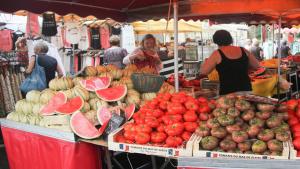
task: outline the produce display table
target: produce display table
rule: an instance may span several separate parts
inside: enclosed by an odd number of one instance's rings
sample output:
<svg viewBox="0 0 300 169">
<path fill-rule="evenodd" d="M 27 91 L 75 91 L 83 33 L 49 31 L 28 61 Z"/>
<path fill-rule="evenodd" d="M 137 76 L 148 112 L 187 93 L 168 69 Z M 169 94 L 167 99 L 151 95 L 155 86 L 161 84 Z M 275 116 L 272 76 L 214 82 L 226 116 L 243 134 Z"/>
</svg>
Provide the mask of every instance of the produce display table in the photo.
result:
<svg viewBox="0 0 300 169">
<path fill-rule="evenodd" d="M 178 161 L 178 169 L 230 169 L 242 169 L 240 168 L 247 169 L 256 169 L 260 168 L 269 169 L 298 169 L 300 165 L 300 160 L 257 160 L 259 159 L 252 160 L 246 159 L 248 160 L 242 159 L 224 159 L 204 158 L 189 157 L 185 158 L 179 158 Z"/>
<path fill-rule="evenodd" d="M 80 168 L 91 169 L 100 169 L 102 165 L 101 162 L 101 155 L 100 155 L 97 147 L 91 144 L 80 142 L 76 142 L 75 137 L 73 133 L 65 132 L 60 131 L 16 122 L 4 119 L 0 119 L 1 128 L 9 162 L 10 169 L 76 169 Z"/>
</svg>

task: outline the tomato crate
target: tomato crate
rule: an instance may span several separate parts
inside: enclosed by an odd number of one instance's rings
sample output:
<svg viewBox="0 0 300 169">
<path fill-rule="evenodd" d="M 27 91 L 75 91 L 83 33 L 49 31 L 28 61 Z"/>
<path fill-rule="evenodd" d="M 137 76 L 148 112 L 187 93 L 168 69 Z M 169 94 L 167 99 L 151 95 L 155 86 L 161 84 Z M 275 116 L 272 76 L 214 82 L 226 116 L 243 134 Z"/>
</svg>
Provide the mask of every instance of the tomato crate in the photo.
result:
<svg viewBox="0 0 300 169">
<path fill-rule="evenodd" d="M 300 157 L 297 157 L 297 151 L 294 147 L 293 143 L 291 141 L 289 142 L 290 152 L 290 159 L 296 160 L 300 160 Z"/>
<path fill-rule="evenodd" d="M 142 154 L 159 156 L 166 157 L 170 157 L 174 158 L 181 157 L 190 157 L 192 156 L 193 148 L 193 144 L 196 137 L 196 135 L 192 135 L 190 139 L 190 140 L 180 147 L 176 148 L 171 148 L 156 146 L 149 144 L 144 145 L 136 144 L 120 143 L 115 141 L 117 135 L 124 131 L 123 130 L 124 126 L 122 126 L 122 127 L 111 133 L 108 137 L 108 146 L 109 150 L 115 151 L 119 151 L 131 153 L 137 153 Z"/>
<path fill-rule="evenodd" d="M 221 152 L 213 151 L 201 150 L 200 147 L 200 142 L 202 138 L 202 137 L 197 136 L 194 141 L 193 152 L 193 156 L 196 157 L 216 158 L 222 158 L 241 159 L 253 160 L 262 159 L 270 159 L 268 160 L 277 159 L 289 159 L 289 142 L 283 142 L 283 149 L 282 156 L 275 156 L 261 155 L 249 154 L 233 153 Z"/>
</svg>

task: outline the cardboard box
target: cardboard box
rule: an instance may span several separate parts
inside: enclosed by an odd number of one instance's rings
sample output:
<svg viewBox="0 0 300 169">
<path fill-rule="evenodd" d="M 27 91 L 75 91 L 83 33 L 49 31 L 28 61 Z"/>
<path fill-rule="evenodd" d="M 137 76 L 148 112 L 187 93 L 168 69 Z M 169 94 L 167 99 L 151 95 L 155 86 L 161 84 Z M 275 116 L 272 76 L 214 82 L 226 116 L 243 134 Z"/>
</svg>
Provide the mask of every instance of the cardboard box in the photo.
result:
<svg viewBox="0 0 300 169">
<path fill-rule="evenodd" d="M 115 136 L 122 132 L 124 126 L 122 126 L 122 127 L 110 134 L 109 133 L 108 140 L 108 146 L 109 150 L 115 151 L 119 151 L 133 153 L 138 153 L 142 154 L 159 156 L 168 157 L 190 157 L 192 156 L 194 139 L 197 137 L 193 134 L 190 139 L 186 144 L 186 145 L 179 148 L 170 148 L 154 146 L 150 144 L 143 145 L 135 144 L 120 143 L 115 141 Z"/>
<path fill-rule="evenodd" d="M 200 142 L 202 138 L 202 137 L 197 136 L 199 137 L 195 138 L 193 149 L 193 156 L 195 157 L 199 157 L 218 158 L 222 158 L 241 159 L 282 159 L 289 159 L 289 144 L 288 142 L 284 142 L 283 145 L 283 151 L 282 156 L 272 156 L 262 155 L 248 154 L 232 153 L 220 152 L 214 151 L 200 150 Z"/>
<path fill-rule="evenodd" d="M 290 140 L 289 144 L 290 150 L 290 159 L 296 160 L 300 160 L 300 157 L 297 157 L 297 151 L 294 147 L 292 142 Z"/>
</svg>

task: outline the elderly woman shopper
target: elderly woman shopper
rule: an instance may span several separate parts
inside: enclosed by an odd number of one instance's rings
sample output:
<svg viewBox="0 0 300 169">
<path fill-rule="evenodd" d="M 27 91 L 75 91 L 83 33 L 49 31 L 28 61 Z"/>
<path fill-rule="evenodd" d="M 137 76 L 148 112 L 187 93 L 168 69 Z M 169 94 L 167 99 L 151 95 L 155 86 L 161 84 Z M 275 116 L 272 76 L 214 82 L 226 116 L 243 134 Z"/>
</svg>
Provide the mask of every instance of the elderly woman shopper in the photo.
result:
<svg viewBox="0 0 300 169">
<path fill-rule="evenodd" d="M 123 65 L 123 60 L 126 55 L 128 54 L 126 50 L 126 49 L 120 47 L 120 40 L 118 36 L 111 36 L 110 39 L 110 43 L 111 47 L 105 50 L 104 55 L 104 63 L 107 64 L 112 64 L 116 66 L 121 69 L 125 67 L 124 63 Z"/>
<path fill-rule="evenodd" d="M 42 67 L 44 68 L 46 79 L 47 86 L 48 88 L 49 81 L 55 78 L 55 73 L 57 72 L 59 77 L 63 76 L 63 73 L 61 69 L 57 63 L 56 59 L 46 54 L 48 52 L 48 48 L 47 44 L 43 43 L 44 42 L 40 42 L 35 45 L 34 50 L 35 55 L 34 55 L 30 58 L 28 67 L 26 71 L 27 74 L 31 73 L 35 65 L 36 57 L 38 57 L 38 64 Z"/>
<path fill-rule="evenodd" d="M 141 43 L 140 47 L 136 48 L 132 53 L 128 55 L 123 59 L 123 63 L 127 65 L 128 64 L 134 64 L 140 69 L 144 67 L 148 66 L 156 70 L 157 74 L 162 68 L 162 63 L 156 50 L 158 50 L 156 48 L 157 46 L 155 37 L 151 34 L 146 34 L 148 35 L 145 35 L 141 42 Z"/>
</svg>

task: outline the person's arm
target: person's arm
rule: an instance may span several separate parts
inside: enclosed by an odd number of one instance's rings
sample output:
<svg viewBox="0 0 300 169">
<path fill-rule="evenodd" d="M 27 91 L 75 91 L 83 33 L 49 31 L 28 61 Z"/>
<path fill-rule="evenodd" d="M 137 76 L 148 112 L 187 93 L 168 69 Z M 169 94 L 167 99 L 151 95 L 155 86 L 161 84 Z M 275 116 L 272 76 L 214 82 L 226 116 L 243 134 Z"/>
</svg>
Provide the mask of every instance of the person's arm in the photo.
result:
<svg viewBox="0 0 300 169">
<path fill-rule="evenodd" d="M 251 54 L 248 50 L 244 49 L 249 59 L 249 68 L 255 70 L 259 68 L 260 67 L 259 62 L 255 57 L 255 56 Z"/>
<path fill-rule="evenodd" d="M 143 60 L 144 56 L 142 50 L 140 49 L 135 49 L 132 53 L 128 54 L 125 58 L 124 56 L 123 63 L 126 65 L 131 64 L 135 58 L 142 60 Z"/>
<path fill-rule="evenodd" d="M 33 57 L 30 57 L 29 63 L 27 68 L 25 72 L 25 73 L 30 74 L 32 71 L 34 67 L 35 63 L 35 56 L 31 56 Z"/>
<path fill-rule="evenodd" d="M 64 75 L 62 70 L 60 66 L 59 65 L 58 63 L 57 66 L 56 70 L 58 74 L 58 77 L 63 77 L 63 75 Z"/>
<path fill-rule="evenodd" d="M 202 75 L 207 75 L 212 72 L 215 68 L 217 64 L 217 61 L 219 56 L 217 55 L 217 51 L 214 51 L 210 57 L 206 59 L 202 65 L 201 64 L 200 73 Z"/>
</svg>

